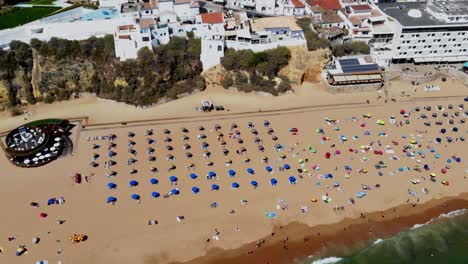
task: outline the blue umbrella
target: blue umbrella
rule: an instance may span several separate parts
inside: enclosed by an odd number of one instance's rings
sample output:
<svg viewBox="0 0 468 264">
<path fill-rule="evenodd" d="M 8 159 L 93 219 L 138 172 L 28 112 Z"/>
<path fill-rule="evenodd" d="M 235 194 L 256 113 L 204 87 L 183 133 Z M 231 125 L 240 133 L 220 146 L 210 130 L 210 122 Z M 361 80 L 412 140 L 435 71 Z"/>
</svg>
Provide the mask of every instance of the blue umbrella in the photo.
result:
<svg viewBox="0 0 468 264">
<path fill-rule="evenodd" d="M 140 198 L 141 197 L 137 194 L 133 194 L 132 193 L 131 198 L 135 200 L 139 200 Z"/>
<path fill-rule="evenodd" d="M 446 129 L 444 128 L 440 130 L 440 133 L 444 134 L 445 132 L 446 134 Z"/>
<path fill-rule="evenodd" d="M 50 198 L 48 201 L 48 205 L 54 204 L 58 201 L 54 198 Z"/>
<path fill-rule="evenodd" d="M 344 169 L 345 167 L 345 170 L 350 170 L 352 168 L 348 165 L 345 165 Z"/>
<path fill-rule="evenodd" d="M 236 172 L 232 169 L 230 169 L 229 172 L 229 176 L 231 176 L 231 177 L 236 175 Z"/>
<path fill-rule="evenodd" d="M 333 174 L 329 173 L 330 174 L 326 174 L 325 178 L 333 178 Z"/>
<path fill-rule="evenodd" d="M 129 183 L 131 187 L 134 187 L 138 185 L 138 181 L 134 180 L 131 180 Z"/>
<path fill-rule="evenodd" d="M 233 182 L 232 184 L 232 188 L 239 188 L 239 184 L 237 182 Z"/>
<path fill-rule="evenodd" d="M 455 160 L 457 163 L 461 162 L 461 158 L 460 157 L 456 157 L 458 158 L 455 158 Z"/>
<path fill-rule="evenodd" d="M 178 180 L 176 176 L 170 176 L 170 178 L 169 178 L 171 182 L 176 182 Z"/>
<path fill-rule="evenodd" d="M 252 186 L 257 187 L 258 186 L 258 182 L 254 180 L 250 182 Z"/>
<path fill-rule="evenodd" d="M 452 131 L 457 132 L 458 132 L 458 128 L 457 127 L 453 127 L 452 130 Z"/>
<path fill-rule="evenodd" d="M 192 186 L 192 191 L 194 194 L 198 194 L 200 190 L 199 188 L 194 186 L 193 188 Z"/>
<path fill-rule="evenodd" d="M 157 192 L 152 192 L 152 196 L 153 198 L 157 198 L 161 195 Z"/>
<path fill-rule="evenodd" d="M 173 195 L 178 195 L 180 193 L 178 189 L 173 189 L 169 192 Z"/>
<path fill-rule="evenodd" d="M 271 178 L 270 182 L 272 186 L 275 186 L 277 184 L 277 180 L 275 178 Z"/>
<path fill-rule="evenodd" d="M 441 143 L 442 139 L 440 138 L 436 138 L 436 142 L 439 143 Z"/>
<path fill-rule="evenodd" d="M 269 172 L 270 172 L 274 169 L 270 166 L 266 166 L 266 170 Z"/>
<path fill-rule="evenodd" d="M 158 184 L 159 181 L 155 178 L 151 178 L 150 181 L 151 184 Z"/>
<path fill-rule="evenodd" d="M 107 184 L 109 185 L 107 185 L 109 189 L 115 189 L 117 186 L 115 183 L 111 182 L 109 183 Z"/>
<path fill-rule="evenodd" d="M 198 176 L 194 173 L 192 173 L 189 175 L 191 179 L 196 179 L 197 177 Z"/>
<path fill-rule="evenodd" d="M 447 163 L 451 163 L 453 161 L 450 159 L 451 158 L 447 159 Z"/>
<path fill-rule="evenodd" d="M 430 170 L 430 168 L 428 164 L 426 164 L 422 167 L 426 170 Z"/>
<path fill-rule="evenodd" d="M 113 196 L 109 196 L 107 199 L 107 203 L 115 203 L 117 200 L 117 198 Z"/>
<path fill-rule="evenodd" d="M 289 179 L 289 181 L 291 184 L 296 182 L 296 178 L 294 176 L 290 176 Z"/>
<path fill-rule="evenodd" d="M 284 164 L 284 168 L 288 170 L 291 168 L 289 164 Z"/>
<path fill-rule="evenodd" d="M 213 171 L 210 171 L 208 174 L 210 178 L 217 176 L 215 175 L 217 174 Z"/>
<path fill-rule="evenodd" d="M 365 134 L 366 135 L 370 135 L 371 133 L 369 130 L 365 131 L 364 135 Z"/>
<path fill-rule="evenodd" d="M 383 176 L 383 172 L 381 171 L 379 171 L 378 174 L 379 176 Z"/>
<path fill-rule="evenodd" d="M 211 188 L 211 189 L 215 191 L 219 190 L 219 186 L 217 184 L 213 184 Z"/>
<path fill-rule="evenodd" d="M 254 170 L 252 168 L 248 168 L 247 171 L 249 174 L 254 174 Z"/>
</svg>

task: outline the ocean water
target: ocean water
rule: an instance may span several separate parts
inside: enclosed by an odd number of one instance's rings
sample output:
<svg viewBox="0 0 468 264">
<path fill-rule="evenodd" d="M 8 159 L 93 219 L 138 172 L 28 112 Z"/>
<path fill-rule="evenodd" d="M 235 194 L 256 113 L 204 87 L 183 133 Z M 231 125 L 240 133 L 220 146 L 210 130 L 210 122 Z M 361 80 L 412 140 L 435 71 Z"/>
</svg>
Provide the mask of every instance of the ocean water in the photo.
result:
<svg viewBox="0 0 468 264">
<path fill-rule="evenodd" d="M 350 248 L 344 248 L 336 250 L 335 256 L 319 256 L 311 257 L 299 263 L 304 264 L 401 264 L 468 264 L 468 210 L 458 210 L 448 214 L 444 214 L 428 222 L 417 225 L 407 231 L 399 233 L 391 237 L 384 239 L 378 239 L 371 244 L 367 243 Z"/>
</svg>

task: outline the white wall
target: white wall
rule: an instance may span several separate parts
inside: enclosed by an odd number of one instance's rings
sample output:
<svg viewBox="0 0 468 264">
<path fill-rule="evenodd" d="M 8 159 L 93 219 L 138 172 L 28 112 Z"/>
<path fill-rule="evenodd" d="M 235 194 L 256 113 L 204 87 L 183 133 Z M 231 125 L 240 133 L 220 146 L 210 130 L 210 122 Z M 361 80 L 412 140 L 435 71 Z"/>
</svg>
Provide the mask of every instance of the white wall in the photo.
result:
<svg viewBox="0 0 468 264">
<path fill-rule="evenodd" d="M 250 49 L 254 51 L 255 52 L 259 52 L 267 50 L 276 48 L 280 46 L 304 46 L 306 45 L 306 41 L 302 39 L 290 39 L 286 40 L 282 40 L 275 42 L 263 44 L 254 44 L 242 42 L 226 40 L 225 42 L 226 44 L 226 48 L 232 48 L 236 50 L 241 50 Z"/>
<path fill-rule="evenodd" d="M 72 40 L 81 40 L 86 39 L 92 36 L 101 37 L 107 34 L 113 34 L 117 25 L 128 23 L 132 22 L 132 19 L 126 18 L 115 18 L 108 20 L 80 21 L 71 22 L 41 23 L 32 23 L 11 29 L 1 30 L 0 33 L 0 45 L 9 44 L 12 40 L 17 40 L 29 43 L 32 38 L 36 38 L 42 40 L 48 40 L 53 37 L 62 38 Z M 33 33 L 33 30 L 38 30 L 43 29 L 43 33 Z"/>
<path fill-rule="evenodd" d="M 203 70 L 206 70 L 220 63 L 221 57 L 225 56 L 224 55 L 224 41 L 222 40 L 212 40 L 202 39 L 201 42 L 201 52 L 200 59 L 202 63 L 203 67 Z"/>
</svg>

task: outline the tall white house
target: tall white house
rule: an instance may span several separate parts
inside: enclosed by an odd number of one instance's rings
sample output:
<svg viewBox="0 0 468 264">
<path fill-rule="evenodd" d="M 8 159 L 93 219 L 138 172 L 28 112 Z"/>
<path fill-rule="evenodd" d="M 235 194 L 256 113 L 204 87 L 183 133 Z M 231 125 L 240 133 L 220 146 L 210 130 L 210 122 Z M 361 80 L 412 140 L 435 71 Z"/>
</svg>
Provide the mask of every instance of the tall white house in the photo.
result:
<svg viewBox="0 0 468 264">
<path fill-rule="evenodd" d="M 381 43 L 373 46 L 373 53 L 381 60 L 386 60 L 387 63 L 410 62 L 420 63 L 431 62 L 463 62 L 468 61 L 468 0 L 451 0 L 437 1 L 433 0 L 428 2 L 411 2 L 399 3 L 379 4 L 379 8 L 388 16 L 387 22 L 381 27 L 374 27 L 372 43 Z"/>
</svg>

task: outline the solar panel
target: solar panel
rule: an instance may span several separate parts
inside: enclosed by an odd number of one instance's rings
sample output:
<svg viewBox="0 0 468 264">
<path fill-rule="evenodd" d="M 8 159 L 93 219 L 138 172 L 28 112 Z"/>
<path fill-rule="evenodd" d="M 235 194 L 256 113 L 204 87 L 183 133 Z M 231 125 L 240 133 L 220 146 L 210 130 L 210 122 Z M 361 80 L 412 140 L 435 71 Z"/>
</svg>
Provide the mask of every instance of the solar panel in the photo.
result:
<svg viewBox="0 0 468 264">
<path fill-rule="evenodd" d="M 341 66 L 358 65 L 360 64 L 358 59 L 354 58 L 352 59 L 340 59 L 339 61 Z"/>
<path fill-rule="evenodd" d="M 368 65 L 358 65 L 342 66 L 342 69 L 344 73 L 353 72 L 361 72 L 374 71 L 379 70 L 379 68 L 377 64 L 370 64 Z"/>
</svg>

